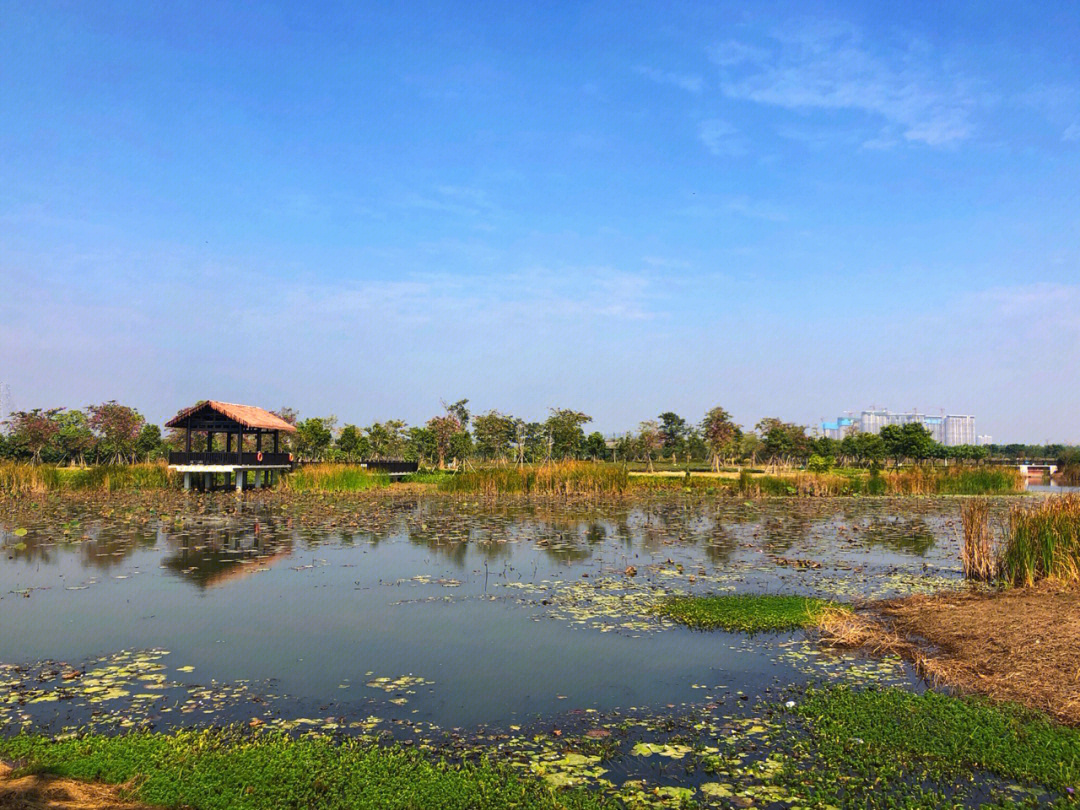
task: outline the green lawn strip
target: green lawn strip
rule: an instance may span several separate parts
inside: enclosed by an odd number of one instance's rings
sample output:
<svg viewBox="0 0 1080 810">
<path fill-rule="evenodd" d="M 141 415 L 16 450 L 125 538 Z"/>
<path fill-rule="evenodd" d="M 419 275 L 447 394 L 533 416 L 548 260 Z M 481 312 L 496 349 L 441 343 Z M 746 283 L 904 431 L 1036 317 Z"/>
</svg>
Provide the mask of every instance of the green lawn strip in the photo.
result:
<svg viewBox="0 0 1080 810">
<path fill-rule="evenodd" d="M 791 630 L 815 625 L 820 614 L 826 608 L 849 609 L 844 605 L 817 598 L 789 595 L 734 594 L 728 595 L 677 596 L 669 598 L 656 609 L 659 614 L 696 629 L 750 632 Z"/>
<path fill-rule="evenodd" d="M 939 806 L 948 794 L 969 790 L 973 772 L 989 772 L 1006 783 L 1014 783 L 1030 790 L 1007 793 L 1007 801 L 1034 804 L 1043 788 L 1068 803 L 1080 790 L 1080 730 L 1059 725 L 1042 715 L 1012 704 L 994 703 L 976 696 L 957 697 L 930 691 L 920 695 L 899 688 L 861 689 L 840 686 L 810 690 L 793 711 L 805 721 L 809 736 L 798 741 L 783 780 L 789 788 L 820 803 L 849 806 Z"/>
<path fill-rule="evenodd" d="M 152 805 L 189 807 L 202 810 L 318 807 L 365 810 L 400 808 L 515 808 L 519 810 L 599 810 L 616 806 L 598 795 L 578 790 L 554 791 L 542 780 L 519 776 L 506 768 L 489 763 L 453 764 L 429 759 L 419 752 L 399 747 L 378 746 L 359 740 L 332 741 L 324 738 L 294 738 L 278 733 L 251 734 L 232 730 L 184 731 L 173 733 L 135 733 L 112 737 L 97 735 L 59 741 L 29 734 L 0 740 L 0 757 L 27 763 L 27 768 L 79 779 L 121 784 L 135 779 L 135 798 Z"/>
</svg>

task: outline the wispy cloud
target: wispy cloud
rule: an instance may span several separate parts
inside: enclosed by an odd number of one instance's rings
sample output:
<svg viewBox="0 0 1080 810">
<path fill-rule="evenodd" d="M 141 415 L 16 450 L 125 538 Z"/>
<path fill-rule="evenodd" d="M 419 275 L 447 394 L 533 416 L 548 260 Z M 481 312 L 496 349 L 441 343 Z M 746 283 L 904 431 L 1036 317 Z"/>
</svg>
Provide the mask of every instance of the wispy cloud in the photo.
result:
<svg viewBox="0 0 1080 810">
<path fill-rule="evenodd" d="M 1062 133 L 1062 141 L 1074 143 L 1080 142 L 1080 120 L 1076 120 Z"/>
<path fill-rule="evenodd" d="M 921 42 L 913 41 L 902 47 L 870 49 L 856 30 L 845 26 L 809 26 L 777 33 L 768 39 L 766 47 L 735 41 L 716 46 L 711 53 L 712 60 L 721 68 L 721 90 L 726 96 L 794 110 L 855 110 L 883 120 L 905 140 L 932 145 L 942 145 L 967 140 L 975 129 L 971 116 L 977 100 L 967 77 L 949 65 L 946 59 Z M 878 136 L 871 145 L 881 148 L 887 140 Z"/>
<path fill-rule="evenodd" d="M 411 192 L 404 194 L 397 202 L 397 207 L 446 213 L 466 217 L 480 217 L 498 213 L 498 207 L 484 190 L 470 187 L 450 185 L 440 185 L 425 193 Z"/>
<path fill-rule="evenodd" d="M 707 218 L 724 217 L 734 215 L 771 222 L 784 222 L 789 219 L 786 213 L 770 203 L 751 199 L 744 195 L 730 197 L 716 201 L 703 200 L 682 209 L 680 213 L 686 216 Z"/>
<path fill-rule="evenodd" d="M 676 72 L 659 70 L 648 66 L 640 66 L 635 69 L 637 73 L 657 83 L 671 85 L 693 93 L 700 93 L 704 87 L 704 80 L 700 75 L 692 74 L 685 74 Z"/>
<path fill-rule="evenodd" d="M 699 126 L 699 137 L 709 151 L 714 155 L 721 157 L 737 157 L 746 154 L 747 150 L 745 142 L 739 134 L 739 130 L 727 121 L 716 119 L 710 119 L 701 122 Z"/>
</svg>

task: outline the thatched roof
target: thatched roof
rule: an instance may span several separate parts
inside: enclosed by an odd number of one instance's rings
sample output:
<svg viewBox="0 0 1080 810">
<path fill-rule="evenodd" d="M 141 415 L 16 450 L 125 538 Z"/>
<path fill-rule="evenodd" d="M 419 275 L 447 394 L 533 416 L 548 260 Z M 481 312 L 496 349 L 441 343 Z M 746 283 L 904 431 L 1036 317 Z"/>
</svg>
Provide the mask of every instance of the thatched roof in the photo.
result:
<svg viewBox="0 0 1080 810">
<path fill-rule="evenodd" d="M 278 430 L 288 432 L 295 432 L 295 427 L 274 414 L 264 409 L 254 406 L 208 400 L 200 402 L 179 412 L 176 416 L 166 423 L 165 427 L 181 427 L 188 418 L 204 408 L 214 411 L 236 422 L 246 428 L 266 430 Z"/>
</svg>

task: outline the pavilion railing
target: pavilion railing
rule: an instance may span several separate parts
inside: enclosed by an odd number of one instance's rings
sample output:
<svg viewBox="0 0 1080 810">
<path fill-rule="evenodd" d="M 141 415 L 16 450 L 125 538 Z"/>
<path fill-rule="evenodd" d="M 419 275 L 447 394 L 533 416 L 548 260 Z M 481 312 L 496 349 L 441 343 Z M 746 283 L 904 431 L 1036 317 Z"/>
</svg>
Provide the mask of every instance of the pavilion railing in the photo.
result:
<svg viewBox="0 0 1080 810">
<path fill-rule="evenodd" d="M 169 451 L 169 465 L 222 465 L 245 466 L 280 466 L 292 464 L 289 453 L 277 453 L 265 451 L 259 453 L 246 451 L 242 453 L 221 451 Z"/>
</svg>

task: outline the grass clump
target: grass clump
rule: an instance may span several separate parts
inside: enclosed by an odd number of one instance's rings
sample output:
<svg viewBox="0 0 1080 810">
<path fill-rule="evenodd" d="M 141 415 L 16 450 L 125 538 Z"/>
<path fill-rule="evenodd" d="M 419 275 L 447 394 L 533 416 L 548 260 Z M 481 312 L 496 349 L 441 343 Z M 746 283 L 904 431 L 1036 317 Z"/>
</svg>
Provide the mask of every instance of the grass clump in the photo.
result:
<svg viewBox="0 0 1080 810">
<path fill-rule="evenodd" d="M 101 465 L 89 467 L 58 467 L 51 465 L 37 465 L 22 463 L 2 463 L 0 467 L 0 493 L 15 495 L 38 493 L 61 490 L 117 491 L 171 489 L 180 488 L 181 477 L 169 469 L 165 463 L 147 463 L 127 465 Z"/>
<path fill-rule="evenodd" d="M 750 632 L 781 631 L 816 626 L 821 616 L 828 610 L 848 610 L 846 606 L 818 598 L 788 595 L 735 594 L 731 595 L 683 596 L 670 597 L 657 608 L 658 614 L 696 629 Z"/>
<path fill-rule="evenodd" d="M 1008 494 L 1022 492 L 1025 484 L 1023 476 L 1015 468 L 991 467 L 950 467 L 946 468 L 917 467 L 889 473 L 883 476 L 888 494 L 905 495 L 977 495 Z"/>
<path fill-rule="evenodd" d="M 1069 582 L 1080 582 L 1080 495 L 1067 495 L 1059 497 L 1051 497 L 1035 505 L 1021 504 L 1012 507 L 1009 517 L 1009 530 L 1001 558 L 1001 575 L 1007 581 L 1016 585 L 1031 585 L 1040 580 L 1051 579 Z"/>
<path fill-rule="evenodd" d="M 504 494 L 579 495 L 592 496 L 623 493 L 628 487 L 628 474 L 625 466 L 583 461 L 569 461 L 533 466 L 491 467 L 461 472 L 439 483 L 443 491 L 475 493 L 491 496 Z"/>
<path fill-rule="evenodd" d="M 253 810 L 316 807 L 327 810 L 389 810 L 415 808 L 554 810 L 598 810 L 612 806 L 600 797 L 580 791 L 553 791 L 543 780 L 522 778 L 508 770 L 485 761 L 475 764 L 454 764 L 427 759 L 419 752 L 394 746 L 382 747 L 354 739 L 294 738 L 278 733 L 251 734 L 229 730 L 185 730 L 170 734 L 143 732 L 111 737 L 95 735 L 56 742 L 40 736 L 21 735 L 0 741 L 2 756 L 28 763 L 28 769 L 84 780 L 98 780 L 114 784 L 134 783 L 133 797 L 148 804 L 204 810 Z"/>
<path fill-rule="evenodd" d="M 356 465 L 346 464 L 320 464 L 300 467 L 289 472 L 281 477 L 281 488 L 296 492 L 342 492 L 361 491 L 390 485 L 390 478 L 387 474 Z"/>
<path fill-rule="evenodd" d="M 990 581 L 996 578 L 999 570 L 999 556 L 993 545 L 989 517 L 989 503 L 984 499 L 977 499 L 965 502 L 961 508 L 961 518 L 963 533 L 961 552 L 961 562 L 965 578 L 981 581 Z"/>
<path fill-rule="evenodd" d="M 783 780 L 815 803 L 849 807 L 886 806 L 954 806 L 971 784 L 973 772 L 991 773 L 996 780 L 984 780 L 983 789 L 995 781 L 1006 790 L 1014 783 L 1026 790 L 1012 793 L 1007 800 L 1035 804 L 1045 792 L 1063 797 L 1080 784 L 1080 730 L 1053 723 L 1045 716 L 1009 703 L 994 703 L 982 697 L 956 697 L 932 691 L 918 694 L 899 688 L 865 689 L 837 686 L 811 690 L 792 711 L 804 720 L 809 738 L 796 743 L 796 755 L 790 760 Z"/>
<path fill-rule="evenodd" d="M 45 465 L 35 465 L 26 463 L 0 462 L 0 494 L 16 495 L 45 492 L 59 488 L 59 474 L 56 467 Z"/>
</svg>

